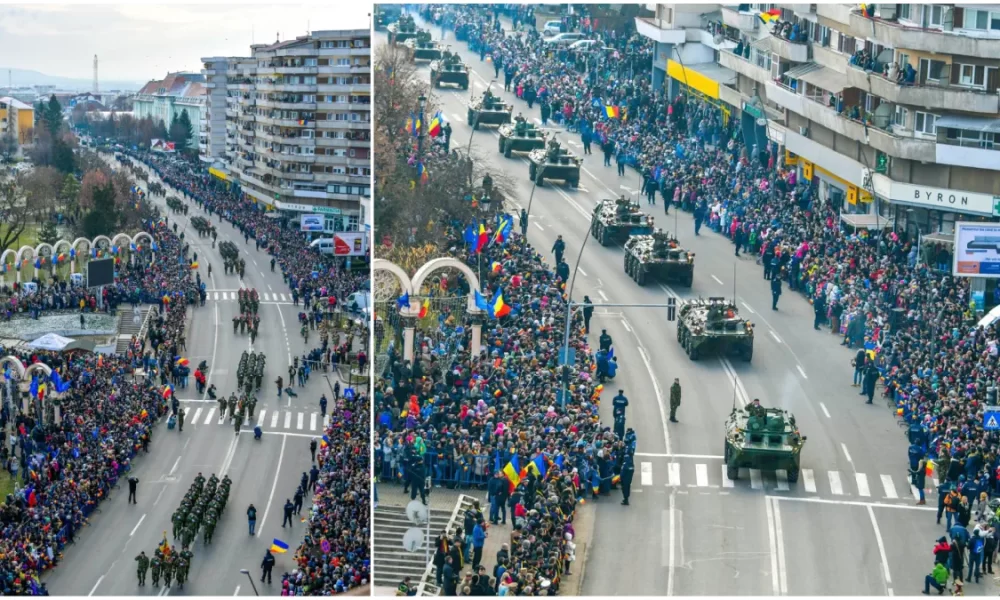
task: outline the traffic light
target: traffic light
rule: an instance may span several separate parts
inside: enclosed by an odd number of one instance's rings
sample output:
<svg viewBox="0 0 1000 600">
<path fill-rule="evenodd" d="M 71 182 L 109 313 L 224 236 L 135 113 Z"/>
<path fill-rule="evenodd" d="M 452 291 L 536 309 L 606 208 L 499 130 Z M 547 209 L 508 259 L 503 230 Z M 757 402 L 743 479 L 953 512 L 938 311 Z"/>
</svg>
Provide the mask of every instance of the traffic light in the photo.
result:
<svg viewBox="0 0 1000 600">
<path fill-rule="evenodd" d="M 672 295 L 668 297 L 667 304 L 668 304 L 667 311 L 667 315 L 668 321 L 674 321 L 676 317 L 676 297 Z"/>
</svg>

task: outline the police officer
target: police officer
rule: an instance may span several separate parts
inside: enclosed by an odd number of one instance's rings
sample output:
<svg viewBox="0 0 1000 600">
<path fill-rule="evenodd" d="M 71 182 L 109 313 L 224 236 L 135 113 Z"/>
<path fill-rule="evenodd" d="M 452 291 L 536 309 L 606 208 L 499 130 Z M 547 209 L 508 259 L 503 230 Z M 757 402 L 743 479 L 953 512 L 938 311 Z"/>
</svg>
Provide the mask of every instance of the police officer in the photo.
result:
<svg viewBox="0 0 1000 600">
<path fill-rule="evenodd" d="M 271 584 L 271 573 L 276 561 L 270 550 L 268 549 L 265 554 L 265 556 L 261 564 L 262 573 L 260 580 L 263 584 L 266 578 L 268 584 Z"/>
<path fill-rule="evenodd" d="M 284 506 L 284 516 L 282 526 L 284 529 L 286 522 L 290 528 L 292 525 L 292 516 L 294 512 L 295 508 L 294 504 L 292 503 L 291 499 L 286 499 L 286 502 Z"/>
<path fill-rule="evenodd" d="M 522 208 L 520 214 L 519 223 L 521 231 L 522 237 L 526 237 L 528 226 L 528 214 L 525 208 Z"/>
<path fill-rule="evenodd" d="M 139 479 L 133 475 L 128 478 L 129 493 L 128 498 L 128 503 L 137 504 L 136 497 L 137 486 Z"/>
<path fill-rule="evenodd" d="M 311 454 L 311 458 L 312 462 L 315 462 L 316 452 L 318 444 L 315 437 L 310 440 L 309 449 Z"/>
<path fill-rule="evenodd" d="M 778 310 L 777 306 L 779 298 L 782 292 L 781 279 L 781 275 L 777 273 L 771 278 L 770 282 L 772 297 L 772 310 L 776 311 Z"/>
<path fill-rule="evenodd" d="M 587 294 L 584 297 L 584 306 L 582 311 L 583 313 L 585 328 L 585 333 L 589 335 L 590 329 L 590 323 L 594 310 L 594 306 L 592 301 Z"/>
<path fill-rule="evenodd" d="M 631 448 L 626 448 L 625 456 L 620 473 L 623 498 L 621 504 L 625 506 L 629 506 L 630 489 L 634 473 L 634 456 Z M 630 428 L 629 432 L 633 431 Z"/>
<path fill-rule="evenodd" d="M 296 515 L 301 515 L 301 511 L 303 504 L 304 498 L 304 494 L 301 487 L 296 490 L 294 497 L 294 510 Z"/>
<path fill-rule="evenodd" d="M 562 261 L 566 246 L 561 235 L 558 235 L 557 239 L 552 248 L 552 252 L 553 252 L 555 256 L 555 260 L 556 264 L 561 263 Z"/>
<path fill-rule="evenodd" d="M 150 565 L 150 560 L 142 550 L 139 555 L 134 559 L 138 563 L 137 566 L 138 586 L 145 586 L 146 574 Z"/>
<path fill-rule="evenodd" d="M 676 378 L 670 389 L 670 416 L 669 418 L 670 422 L 677 423 L 676 412 L 681 404 L 681 387 L 679 383 L 679 378 Z"/>
<path fill-rule="evenodd" d="M 611 348 L 612 343 L 612 339 L 610 335 L 608 335 L 606 329 L 602 329 L 601 335 L 599 339 L 599 349 L 606 352 Z"/>
<path fill-rule="evenodd" d="M 623 438 L 625 433 L 625 417 L 626 409 L 629 403 L 622 389 L 620 389 L 617 396 L 613 397 L 613 405 L 614 427 L 615 433 L 619 438 Z"/>
</svg>

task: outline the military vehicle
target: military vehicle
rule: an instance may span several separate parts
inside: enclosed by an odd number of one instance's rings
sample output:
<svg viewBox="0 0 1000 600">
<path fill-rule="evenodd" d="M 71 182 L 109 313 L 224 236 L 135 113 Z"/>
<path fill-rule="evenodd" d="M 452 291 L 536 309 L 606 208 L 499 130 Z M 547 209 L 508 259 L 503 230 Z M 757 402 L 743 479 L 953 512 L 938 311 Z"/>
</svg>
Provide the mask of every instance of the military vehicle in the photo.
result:
<svg viewBox="0 0 1000 600">
<path fill-rule="evenodd" d="M 714 297 L 707 300 L 699 299 L 685 302 L 680 308 L 678 316 L 677 339 L 691 360 L 698 360 L 701 354 L 709 352 L 728 353 L 739 353 L 746 362 L 752 361 L 754 333 L 752 322 L 740 318 L 735 304 L 720 297 Z"/>
<path fill-rule="evenodd" d="M 529 165 L 529 177 L 538 186 L 543 186 L 545 179 L 564 180 L 569 187 L 574 188 L 579 184 L 582 159 L 562 148 L 556 140 L 550 138 L 545 149 L 538 149 L 530 151 L 528 155 Z"/>
<path fill-rule="evenodd" d="M 528 153 L 533 150 L 544 149 L 548 138 L 550 134 L 546 130 L 540 129 L 520 118 L 513 124 L 509 123 L 502 125 L 498 128 L 499 142 L 499 150 L 505 157 L 510 158 L 512 154 Z"/>
<path fill-rule="evenodd" d="M 446 50 L 443 53 L 441 60 L 431 62 L 430 66 L 431 72 L 430 74 L 432 86 L 439 88 L 444 84 L 455 85 L 464 90 L 467 90 L 469 86 L 469 67 L 463 63 L 457 54 L 454 54 Z"/>
<path fill-rule="evenodd" d="M 467 121 L 474 130 L 478 130 L 480 126 L 500 126 L 511 122 L 513 106 L 504 103 L 499 97 L 495 96 L 487 90 L 482 97 L 476 99 L 468 108 Z"/>
<path fill-rule="evenodd" d="M 737 480 L 740 468 L 786 471 L 789 484 L 797 482 L 800 471 L 801 451 L 808 437 L 801 435 L 792 414 L 782 409 L 750 405 L 744 408 L 734 408 L 726 422 L 726 435 L 724 455 L 728 479 Z"/>
<path fill-rule="evenodd" d="M 397 22 L 387 26 L 390 42 L 394 44 L 402 44 L 410 39 L 416 38 L 419 31 L 412 16 L 405 14 L 401 14 Z"/>
<path fill-rule="evenodd" d="M 401 5 L 378 5 L 375 10 L 374 27 L 376 31 L 385 31 L 389 25 L 395 22 L 399 19 L 401 12 Z"/>
<path fill-rule="evenodd" d="M 416 37 L 406 40 L 405 45 L 408 49 L 410 53 L 410 59 L 415 62 L 418 61 L 433 61 L 441 59 L 443 55 L 443 51 L 441 46 L 437 41 L 432 41 L 430 32 L 423 30 L 419 30 Z"/>
<path fill-rule="evenodd" d="M 591 229 L 591 234 L 603 247 L 613 243 L 624 243 L 632 236 L 648 235 L 653 233 L 653 218 L 643 213 L 638 202 L 633 202 L 622 196 L 615 200 L 603 199 L 595 206 Z"/>
<path fill-rule="evenodd" d="M 664 280 L 675 281 L 686 287 L 692 287 L 694 264 L 694 254 L 682 249 L 673 236 L 658 229 L 655 233 L 632 234 L 624 244 L 625 250 L 624 268 L 626 273 L 641 286 L 652 280 Z"/>
</svg>

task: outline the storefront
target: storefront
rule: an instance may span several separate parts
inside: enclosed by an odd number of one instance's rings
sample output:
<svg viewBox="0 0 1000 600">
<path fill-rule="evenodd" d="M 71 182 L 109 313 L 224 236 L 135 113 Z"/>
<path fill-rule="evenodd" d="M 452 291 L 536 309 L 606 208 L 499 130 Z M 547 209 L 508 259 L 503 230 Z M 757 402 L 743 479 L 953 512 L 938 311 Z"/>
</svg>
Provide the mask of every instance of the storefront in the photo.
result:
<svg viewBox="0 0 1000 600">
<path fill-rule="evenodd" d="M 727 124 L 731 114 L 729 107 L 720 100 L 720 85 L 734 83 L 736 79 L 736 73 L 715 63 L 705 63 L 687 67 L 677 61 L 666 59 L 666 71 L 670 79 L 668 92 L 670 98 L 686 93 L 691 95 L 721 110 L 723 126 Z"/>
<path fill-rule="evenodd" d="M 888 194 L 892 204 L 898 228 L 913 236 L 939 233 L 951 235 L 954 231 L 956 221 L 995 221 L 1000 207 L 1000 197 L 993 195 L 895 182 L 882 175 L 874 175 L 876 190 L 888 188 Z"/>
<path fill-rule="evenodd" d="M 275 201 L 276 208 L 282 211 L 287 211 L 294 219 L 304 214 L 319 214 L 324 216 L 324 233 L 356 231 L 360 231 L 360 213 L 348 213 L 338 208 L 303 204 L 281 201 Z"/>
<path fill-rule="evenodd" d="M 865 185 L 863 165 L 854 160 L 801 135 L 786 129 L 784 134 L 786 154 L 785 161 L 789 168 L 798 168 L 799 178 L 813 182 L 816 190 L 817 198 L 827 200 L 843 214 L 874 214 L 873 206 L 875 202 L 869 186 Z M 878 198 L 878 212 L 879 218 L 891 219 L 888 195 Z M 877 186 L 875 196 L 880 196 Z"/>
</svg>

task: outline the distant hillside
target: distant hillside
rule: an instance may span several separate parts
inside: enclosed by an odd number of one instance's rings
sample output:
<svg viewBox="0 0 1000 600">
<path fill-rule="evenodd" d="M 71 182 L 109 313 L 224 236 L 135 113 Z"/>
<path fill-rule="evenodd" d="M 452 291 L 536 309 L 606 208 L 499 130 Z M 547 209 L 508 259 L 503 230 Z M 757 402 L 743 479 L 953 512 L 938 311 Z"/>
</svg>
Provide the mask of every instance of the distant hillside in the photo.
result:
<svg viewBox="0 0 1000 600">
<path fill-rule="evenodd" d="M 8 83 L 8 71 L 10 71 L 12 84 L 16 86 L 54 85 L 61 89 L 87 91 L 92 88 L 92 79 L 74 78 L 49 75 L 37 71 L 13 68 L 0 67 L 0 86 L 6 87 Z M 139 90 L 146 82 L 107 80 L 100 79 L 98 84 L 102 90 Z"/>
</svg>

